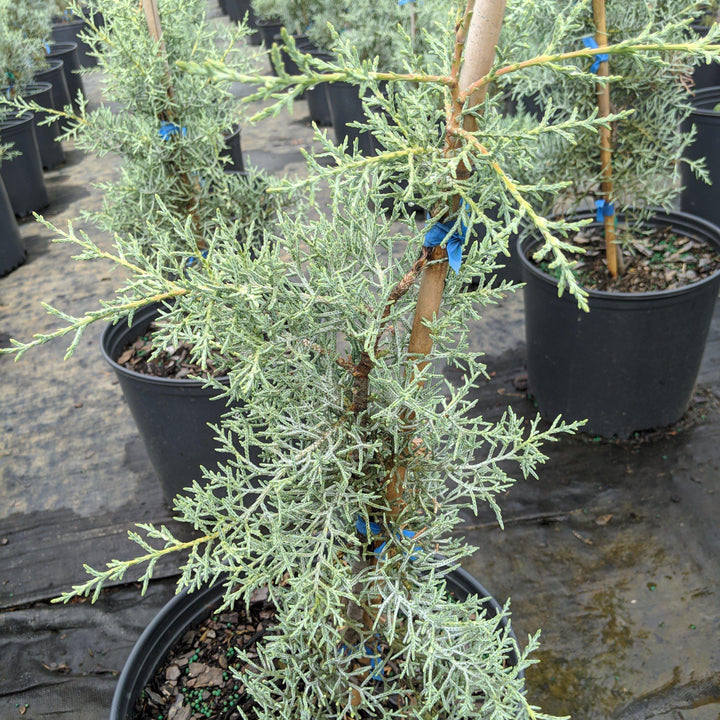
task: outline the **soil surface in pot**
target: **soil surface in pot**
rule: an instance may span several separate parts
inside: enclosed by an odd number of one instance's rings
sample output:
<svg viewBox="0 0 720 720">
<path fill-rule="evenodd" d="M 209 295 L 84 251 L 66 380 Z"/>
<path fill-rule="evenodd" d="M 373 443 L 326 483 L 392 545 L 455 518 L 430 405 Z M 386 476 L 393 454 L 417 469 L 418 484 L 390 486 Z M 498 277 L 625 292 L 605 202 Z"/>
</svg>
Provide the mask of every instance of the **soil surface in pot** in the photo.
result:
<svg viewBox="0 0 720 720">
<path fill-rule="evenodd" d="M 580 284 L 586 289 L 609 292 L 638 293 L 677 289 L 708 277 L 720 269 L 720 254 L 704 242 L 677 233 L 671 228 L 654 228 L 641 235 L 618 232 L 618 239 L 624 248 L 623 255 L 626 270 L 614 280 L 607 271 L 602 228 L 592 227 L 584 230 L 573 238 L 572 243 L 585 250 L 584 254 L 568 254 L 569 259 L 575 260 L 575 273 Z M 553 277 L 557 273 L 550 269 L 546 261 L 538 266 Z"/>
<path fill-rule="evenodd" d="M 171 649 L 137 701 L 131 720 L 156 720 L 161 717 L 170 720 L 197 720 L 212 718 L 227 720 L 239 720 L 241 716 L 236 708 L 241 707 L 247 718 L 255 718 L 254 703 L 245 692 L 243 684 L 235 673 L 243 671 L 235 662 L 236 651 L 242 650 L 251 658 L 256 656 L 256 644 L 274 624 L 275 608 L 267 599 L 267 589 L 256 592 L 248 613 L 244 607 L 239 610 L 213 614 L 191 626 Z"/>
<path fill-rule="evenodd" d="M 248 614 L 242 605 L 238 610 L 211 613 L 208 617 L 191 625 L 168 652 L 137 700 L 130 720 L 230 720 L 257 719 L 254 700 L 246 693 L 242 675 L 252 670 L 238 657 L 238 651 L 245 653 L 251 660 L 258 657 L 257 646 L 264 636 L 271 634 L 276 620 L 275 606 L 269 601 L 267 587 L 254 591 Z M 401 710 L 400 699 L 392 696 L 384 699 L 383 703 L 388 709 Z M 397 660 L 386 660 L 384 670 L 394 674 L 401 670 Z M 362 711 L 357 717 L 361 720 L 370 720 L 370 716 Z M 377 649 L 382 655 L 389 649 L 382 643 Z M 378 687 L 383 688 L 382 679 L 374 678 Z"/>
<path fill-rule="evenodd" d="M 126 345 L 116 362 L 127 369 L 143 374 L 158 377 L 181 379 L 188 377 L 219 377 L 227 374 L 226 368 L 218 367 L 209 359 L 205 368 L 191 360 L 191 348 L 184 344 L 168 347 L 157 354 L 153 340 L 153 335 L 161 329 L 159 325 L 152 322 L 143 335 Z"/>
</svg>

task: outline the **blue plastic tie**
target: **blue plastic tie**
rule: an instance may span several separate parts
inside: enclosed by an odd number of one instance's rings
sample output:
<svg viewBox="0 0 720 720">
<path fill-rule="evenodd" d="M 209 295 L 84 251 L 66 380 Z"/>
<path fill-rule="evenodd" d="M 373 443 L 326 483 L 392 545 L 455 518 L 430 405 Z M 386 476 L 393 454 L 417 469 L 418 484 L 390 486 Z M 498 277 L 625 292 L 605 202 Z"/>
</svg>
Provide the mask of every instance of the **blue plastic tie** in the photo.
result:
<svg viewBox="0 0 720 720">
<path fill-rule="evenodd" d="M 609 62 L 609 55 L 606 53 L 600 53 L 595 56 L 594 61 L 590 68 L 590 72 L 597 73 L 602 62 Z M 582 39 L 583 44 L 590 49 L 598 49 L 599 46 L 595 39 L 591 36 L 583 37 Z"/>
<path fill-rule="evenodd" d="M 377 535 L 381 532 L 381 528 L 379 524 L 372 522 L 367 523 L 360 517 L 358 517 L 355 525 L 357 530 L 363 535 L 368 535 L 368 527 L 371 534 Z"/>
<path fill-rule="evenodd" d="M 199 261 L 196 257 L 191 257 L 187 259 L 186 263 L 186 267 L 190 267 L 194 265 Z M 201 251 L 201 254 L 202 258 L 207 258 L 208 253 L 207 249 Z"/>
<path fill-rule="evenodd" d="M 415 2 L 415 0 L 398 0 L 398 5 L 401 6 L 405 5 L 412 2 Z"/>
<path fill-rule="evenodd" d="M 450 267 L 458 274 L 462 261 L 462 250 L 467 230 L 466 226 L 462 222 L 460 230 L 454 229 L 455 223 L 448 223 L 436 222 L 433 226 L 428 229 L 425 234 L 424 247 L 432 247 L 440 245 L 443 241 L 447 239 L 446 247 Z"/>
<path fill-rule="evenodd" d="M 366 654 L 369 658 L 371 668 L 375 671 L 371 676 L 373 680 L 380 681 L 384 681 L 383 670 L 383 664 L 374 653 L 372 648 L 365 644 L 365 650 Z"/>
<path fill-rule="evenodd" d="M 181 127 L 171 122 L 162 121 L 158 133 L 163 140 L 167 140 L 172 136 L 179 133 L 185 138 L 187 131 L 186 127 Z"/>
<path fill-rule="evenodd" d="M 595 200 L 596 210 L 596 222 L 603 222 L 604 217 L 610 217 L 614 215 L 615 211 L 614 204 L 603 199 Z"/>
<path fill-rule="evenodd" d="M 367 529 L 369 528 L 371 535 L 380 535 L 382 529 L 379 524 L 372 522 L 367 523 L 360 517 L 358 517 L 355 526 L 359 533 L 366 536 L 368 535 Z M 413 531 L 405 529 L 395 535 L 399 538 L 403 536 L 410 539 L 416 535 Z M 380 546 L 372 552 L 381 558 L 388 541 L 383 541 Z M 419 552 L 422 548 L 416 545 L 413 549 L 413 553 Z M 416 560 L 417 555 L 411 555 L 409 559 L 412 561 Z"/>
<path fill-rule="evenodd" d="M 48 42 L 46 41 L 44 41 L 44 45 L 46 53 L 48 54 L 51 52 L 51 48 Z"/>
<path fill-rule="evenodd" d="M 384 676 L 382 671 L 383 667 L 383 663 L 377 656 L 369 645 L 365 644 L 364 647 L 365 654 L 369 659 L 371 669 L 375 670 L 371 677 L 377 681 L 384 681 Z M 350 654 L 351 649 L 345 644 L 340 645 L 340 652 L 345 655 Z"/>
</svg>

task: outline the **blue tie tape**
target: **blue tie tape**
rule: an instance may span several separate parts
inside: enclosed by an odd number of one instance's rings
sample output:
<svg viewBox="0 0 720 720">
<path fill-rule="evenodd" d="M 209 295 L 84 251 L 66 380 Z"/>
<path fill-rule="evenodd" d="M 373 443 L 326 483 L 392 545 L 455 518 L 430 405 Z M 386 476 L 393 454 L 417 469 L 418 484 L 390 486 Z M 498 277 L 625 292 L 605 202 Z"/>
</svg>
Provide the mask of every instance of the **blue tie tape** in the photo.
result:
<svg viewBox="0 0 720 720">
<path fill-rule="evenodd" d="M 186 261 L 186 267 L 191 267 L 197 263 L 198 261 L 199 260 L 195 257 L 189 257 Z M 208 252 L 207 248 L 206 250 L 202 250 L 201 253 L 202 258 L 207 258 Z"/>
<path fill-rule="evenodd" d="M 467 230 L 466 226 L 462 224 L 460 231 L 453 229 L 454 224 L 437 222 L 426 231 L 423 247 L 432 247 L 440 245 L 447 238 L 446 248 L 450 267 L 458 274 L 462 261 L 462 250 Z"/>
<path fill-rule="evenodd" d="M 593 63 L 590 68 L 590 72 L 597 73 L 601 63 L 609 61 L 609 55 L 606 53 L 601 53 L 596 55 Z M 598 49 L 599 45 L 592 36 L 588 36 L 581 39 L 583 43 L 586 47 L 593 49 Z"/>
<path fill-rule="evenodd" d="M 355 524 L 357 531 L 361 534 L 367 536 L 369 530 L 371 535 L 380 535 L 382 529 L 379 524 L 372 522 L 367 523 L 360 517 L 358 517 Z M 399 538 L 403 536 L 410 539 L 416 534 L 412 531 L 405 529 L 395 535 Z M 388 542 L 384 541 L 380 546 L 373 551 L 380 559 Z M 413 549 L 413 553 L 419 552 L 422 548 L 416 545 Z M 413 561 L 418 557 L 414 553 L 409 559 Z"/>
<path fill-rule="evenodd" d="M 179 133 L 184 137 L 187 135 L 187 127 L 181 127 L 171 122 L 162 121 L 158 133 L 163 140 L 167 140 L 172 136 Z"/>
<path fill-rule="evenodd" d="M 596 210 L 596 222 L 603 222 L 604 217 L 610 217 L 614 215 L 615 211 L 614 204 L 603 199 L 595 200 Z"/>
<path fill-rule="evenodd" d="M 401 6 L 405 5 L 412 2 L 413 2 L 414 4 L 415 0 L 398 0 L 398 5 Z"/>
<path fill-rule="evenodd" d="M 366 644 L 364 646 L 365 654 L 369 659 L 370 666 L 374 671 L 371 677 L 373 680 L 380 681 L 384 681 L 383 670 L 383 663 L 374 652 L 373 648 Z M 351 652 L 347 645 L 343 644 L 340 648 L 341 653 L 347 655 Z"/>
</svg>

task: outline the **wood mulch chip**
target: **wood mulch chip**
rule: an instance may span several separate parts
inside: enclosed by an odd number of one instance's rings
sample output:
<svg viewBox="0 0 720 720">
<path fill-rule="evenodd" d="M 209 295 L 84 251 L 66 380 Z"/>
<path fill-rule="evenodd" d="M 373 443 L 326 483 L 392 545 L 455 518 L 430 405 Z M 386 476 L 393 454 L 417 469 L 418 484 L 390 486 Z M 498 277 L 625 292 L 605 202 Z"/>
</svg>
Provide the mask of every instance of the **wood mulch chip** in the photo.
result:
<svg viewBox="0 0 720 720">
<path fill-rule="evenodd" d="M 162 351 L 154 358 L 150 358 L 155 349 L 153 342 L 153 336 L 160 328 L 153 322 L 142 335 L 132 342 L 127 344 L 116 361 L 120 365 L 130 370 L 143 374 L 158 377 L 181 379 L 189 376 L 202 377 L 219 377 L 228 373 L 226 368 L 217 368 L 209 361 L 206 369 L 191 361 L 191 348 L 186 345 L 171 346 Z"/>
<path fill-rule="evenodd" d="M 572 242 L 586 250 L 585 254 L 569 256 L 576 261 L 575 272 L 580 283 L 585 289 L 612 292 L 635 293 L 677 289 L 701 280 L 720 269 L 720 253 L 703 242 L 676 233 L 670 228 L 660 229 L 649 235 L 631 238 L 624 253 L 625 271 L 614 280 L 607 272 L 602 229 L 593 227 L 585 230 L 574 237 Z M 619 234 L 618 240 L 626 240 Z"/>
<path fill-rule="evenodd" d="M 264 637 L 271 634 L 276 623 L 276 607 L 269 601 L 267 588 L 260 588 L 251 599 L 249 614 L 242 608 L 236 611 L 216 612 L 190 626 L 168 652 L 137 700 L 129 720 L 242 720 L 257 720 L 256 705 L 246 690 L 243 680 L 245 674 L 253 670 L 238 657 L 238 651 L 242 651 L 251 659 L 259 657 L 257 647 Z M 406 696 L 390 695 L 382 699 L 383 706 L 400 714 L 408 702 Z M 401 661 L 389 660 L 379 673 L 394 676 L 401 671 Z M 363 709 L 357 713 L 358 720 L 372 720 L 373 716 Z M 373 678 L 376 688 L 385 689 L 381 675 Z M 388 647 L 383 643 L 376 649 L 382 657 L 388 654 Z M 356 667 L 371 672 L 370 663 L 359 661 Z M 478 706 L 482 705 L 483 697 L 478 695 Z"/>
<path fill-rule="evenodd" d="M 256 592 L 247 615 L 244 607 L 240 610 L 213 614 L 189 627 L 165 657 L 136 703 L 131 720 L 156 720 L 161 717 L 165 720 L 240 720 L 240 707 L 249 720 L 256 718 L 253 701 L 248 697 L 241 679 L 237 675 L 243 673 L 243 667 L 234 661 L 238 650 L 246 652 L 250 658 L 256 655 L 256 644 L 275 623 L 275 608 L 268 600 L 267 588 Z"/>
</svg>

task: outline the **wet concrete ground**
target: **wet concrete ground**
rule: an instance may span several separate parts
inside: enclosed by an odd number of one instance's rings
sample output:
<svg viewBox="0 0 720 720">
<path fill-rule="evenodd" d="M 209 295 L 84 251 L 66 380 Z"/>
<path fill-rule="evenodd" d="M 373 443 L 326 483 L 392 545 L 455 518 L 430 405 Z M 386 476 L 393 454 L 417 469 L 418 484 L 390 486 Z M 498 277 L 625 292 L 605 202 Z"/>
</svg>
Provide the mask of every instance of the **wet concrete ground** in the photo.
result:
<svg viewBox="0 0 720 720">
<path fill-rule="evenodd" d="M 542 627 L 540 663 L 528 672 L 528 697 L 547 712 L 588 720 L 719 720 L 720 706 L 720 310 L 716 314 L 691 414 L 673 433 L 623 445 L 595 442 L 590 438 L 571 438 L 547 448 L 550 458 L 537 479 L 517 482 L 502 503 L 507 528 L 501 532 L 490 513 L 468 518 L 463 532 L 480 548 L 466 567 L 501 600 L 511 596 L 514 626 L 521 640 Z M 64 343 L 53 343 L 17 361 L 0 359 L 0 719 L 65 717 L 86 720 L 106 717 L 119 670 L 137 636 L 173 591 L 174 565 L 164 565 L 144 600 L 131 582 L 105 591 L 97 604 L 49 605 L 59 590 L 83 579 L 82 562 L 97 566 L 110 557 L 125 557 L 134 550 L 123 537 L 134 521 L 172 522 L 115 379 L 100 357 L 98 327 L 90 329 L 72 360 L 63 363 Z M 0 281 L 0 341 L 47 331 L 54 324 L 39 304 L 43 300 L 77 314 L 111 293 L 117 279 L 103 263 L 75 263 L 70 246 L 49 243 L 53 233 L 32 221 L 21 226 L 29 251 L 28 263 Z M 493 309 L 473 329 L 473 347 L 485 353 L 493 380 L 477 390 L 483 415 L 496 418 L 509 403 L 517 413 L 532 415 L 533 407 L 512 382 L 523 370 L 522 296 L 515 294 Z M 274 173 L 302 171 L 301 147 L 310 148 L 312 135 L 305 104 L 298 101 L 294 117 L 282 116 L 242 130 L 246 160 Z M 114 160 L 89 158 L 66 144 L 68 164 L 46 175 L 52 203 L 45 216 L 60 226 L 101 201 L 98 191 L 88 184 L 114 175 Z M 100 102 L 98 79 L 85 79 L 92 102 Z"/>
</svg>

